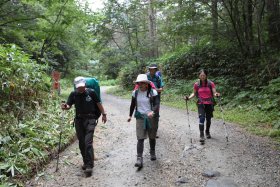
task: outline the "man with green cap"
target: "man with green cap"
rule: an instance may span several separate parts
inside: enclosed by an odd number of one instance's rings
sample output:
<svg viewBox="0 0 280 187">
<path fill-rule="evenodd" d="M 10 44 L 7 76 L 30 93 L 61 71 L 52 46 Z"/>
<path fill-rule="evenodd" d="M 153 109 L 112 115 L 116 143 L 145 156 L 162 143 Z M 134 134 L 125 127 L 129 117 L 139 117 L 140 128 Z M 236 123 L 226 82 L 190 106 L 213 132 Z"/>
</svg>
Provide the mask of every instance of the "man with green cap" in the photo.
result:
<svg viewBox="0 0 280 187">
<path fill-rule="evenodd" d="M 147 74 L 148 80 L 154 83 L 154 84 L 156 88 L 157 93 L 158 91 L 159 103 L 160 101 L 161 92 L 163 91 L 164 82 L 163 84 L 162 78 L 158 73 L 158 68 L 156 64 L 152 64 L 148 67 L 149 71 Z M 155 137 L 158 138 L 158 135 Z M 159 118 L 159 114 L 158 112 L 158 116 Z"/>
</svg>

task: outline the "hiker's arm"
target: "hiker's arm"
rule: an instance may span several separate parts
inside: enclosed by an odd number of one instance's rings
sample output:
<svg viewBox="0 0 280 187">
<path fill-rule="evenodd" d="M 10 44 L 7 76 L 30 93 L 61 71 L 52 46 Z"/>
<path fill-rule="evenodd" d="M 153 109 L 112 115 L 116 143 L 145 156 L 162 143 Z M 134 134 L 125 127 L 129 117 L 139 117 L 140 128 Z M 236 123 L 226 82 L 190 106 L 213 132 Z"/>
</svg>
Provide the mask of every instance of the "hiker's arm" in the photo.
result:
<svg viewBox="0 0 280 187">
<path fill-rule="evenodd" d="M 61 105 L 61 109 L 64 110 L 69 110 L 71 107 L 71 105 L 69 105 L 66 103 L 62 103 Z"/>
<path fill-rule="evenodd" d="M 128 122 L 130 122 L 135 108 L 136 104 L 136 99 L 133 97 L 132 96 L 131 102 L 129 115 Z"/>
<path fill-rule="evenodd" d="M 158 92 L 161 93 L 163 90 L 163 88 L 159 88 L 155 90 Z"/>
<path fill-rule="evenodd" d="M 102 115 L 102 122 L 105 123 L 106 123 L 107 119 L 107 114 L 105 112 L 103 105 L 99 102 L 98 101 L 97 105 Z"/>
<path fill-rule="evenodd" d="M 164 86 L 164 84 L 162 76 L 160 76 L 160 87 L 163 88 Z"/>
<path fill-rule="evenodd" d="M 147 114 L 149 118 L 155 117 L 154 116 L 155 114 L 159 112 L 159 104 L 160 102 L 159 95 L 155 95 L 157 96 L 153 96 L 152 111 Z"/>
<path fill-rule="evenodd" d="M 216 87 L 214 83 L 212 81 L 211 84 L 213 96 L 219 97 L 220 95 L 221 94 L 216 91 Z"/>
<path fill-rule="evenodd" d="M 215 87 L 213 87 L 212 90 L 214 96 L 219 97 L 220 95 L 221 94 L 217 92 Z"/>
<path fill-rule="evenodd" d="M 159 111 L 159 106 L 160 102 L 159 95 L 158 95 L 154 96 L 152 111 L 155 113 L 158 113 Z"/>
<path fill-rule="evenodd" d="M 64 110 L 69 110 L 74 103 L 74 92 L 71 92 L 68 98 L 66 103 L 62 103 L 61 105 L 61 109 Z"/>
<path fill-rule="evenodd" d="M 184 100 L 185 98 L 185 100 L 189 100 L 193 98 L 194 97 L 195 97 L 197 91 L 195 90 L 197 89 L 193 89 L 193 93 L 189 96 L 185 96 Z"/>
<path fill-rule="evenodd" d="M 163 90 L 164 84 L 162 78 L 163 77 L 159 77 L 160 81 L 160 84 L 158 90 L 157 88 L 157 92 L 161 93 Z"/>
</svg>

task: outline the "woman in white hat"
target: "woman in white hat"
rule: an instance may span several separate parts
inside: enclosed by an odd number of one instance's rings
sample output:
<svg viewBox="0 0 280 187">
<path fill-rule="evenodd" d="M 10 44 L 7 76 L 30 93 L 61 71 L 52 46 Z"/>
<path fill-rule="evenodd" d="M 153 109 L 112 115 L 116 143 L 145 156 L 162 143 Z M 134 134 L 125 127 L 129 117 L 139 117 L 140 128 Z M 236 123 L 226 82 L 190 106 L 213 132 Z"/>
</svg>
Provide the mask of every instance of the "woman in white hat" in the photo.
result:
<svg viewBox="0 0 280 187">
<path fill-rule="evenodd" d="M 159 99 L 158 94 L 156 90 L 151 88 L 150 83 L 148 79 L 146 74 L 139 74 L 135 83 L 139 85 L 139 89 L 132 91 L 132 97 L 128 122 L 130 122 L 135 108 L 134 116 L 136 119 L 136 133 L 138 142 L 137 143 L 137 160 L 134 166 L 141 168 L 143 165 L 143 160 L 144 140 L 149 136 L 150 150 L 150 155 L 151 160 L 156 160 L 155 148 L 156 142 L 156 135 L 158 127 L 158 123 L 159 115 L 158 116 L 159 108 Z"/>
</svg>

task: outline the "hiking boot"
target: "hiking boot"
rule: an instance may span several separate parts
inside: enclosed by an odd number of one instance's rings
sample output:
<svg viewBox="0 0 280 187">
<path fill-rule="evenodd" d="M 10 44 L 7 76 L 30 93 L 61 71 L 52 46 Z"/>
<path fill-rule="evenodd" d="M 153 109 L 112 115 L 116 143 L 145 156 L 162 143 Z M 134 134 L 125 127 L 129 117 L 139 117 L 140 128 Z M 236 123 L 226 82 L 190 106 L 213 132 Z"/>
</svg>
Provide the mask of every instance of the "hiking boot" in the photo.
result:
<svg viewBox="0 0 280 187">
<path fill-rule="evenodd" d="M 206 137 L 207 139 L 211 139 L 211 137 L 210 132 L 206 132 Z"/>
<path fill-rule="evenodd" d="M 198 141 L 203 142 L 205 141 L 205 139 L 204 134 L 203 136 L 200 136 L 200 140 Z"/>
<path fill-rule="evenodd" d="M 135 167 L 142 168 L 143 166 L 143 158 L 141 157 L 137 157 L 137 160 L 135 164 Z"/>
<path fill-rule="evenodd" d="M 203 142 L 205 141 L 204 132 L 202 131 L 200 131 L 200 140 L 198 141 Z"/>
<path fill-rule="evenodd" d="M 206 129 L 205 134 L 206 132 L 206 138 L 209 139 L 211 138 L 210 131 L 211 121 L 207 121 L 206 124 Z"/>
<path fill-rule="evenodd" d="M 92 175 L 92 168 L 88 167 L 85 169 L 86 178 L 87 177 L 93 176 Z"/>
<path fill-rule="evenodd" d="M 150 158 L 152 161 L 156 160 L 156 157 L 155 150 L 150 150 Z"/>
</svg>

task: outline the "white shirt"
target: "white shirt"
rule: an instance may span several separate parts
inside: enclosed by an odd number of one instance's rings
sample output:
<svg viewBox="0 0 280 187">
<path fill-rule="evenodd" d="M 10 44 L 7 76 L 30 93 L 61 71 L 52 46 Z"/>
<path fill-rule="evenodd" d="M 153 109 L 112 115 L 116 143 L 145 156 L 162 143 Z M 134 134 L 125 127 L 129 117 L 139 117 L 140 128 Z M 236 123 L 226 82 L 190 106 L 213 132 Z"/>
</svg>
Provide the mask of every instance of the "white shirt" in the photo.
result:
<svg viewBox="0 0 280 187">
<path fill-rule="evenodd" d="M 147 114 L 152 111 L 151 108 L 150 98 L 148 97 L 147 96 L 147 89 L 146 91 L 142 91 L 139 89 L 137 97 L 137 107 L 138 111 L 142 114 Z M 153 89 L 152 88 L 153 94 L 151 95 L 155 96 L 158 95 L 157 91 Z M 132 97 L 136 98 L 135 97 L 135 94 L 136 90 L 135 89 L 132 93 Z"/>
</svg>

